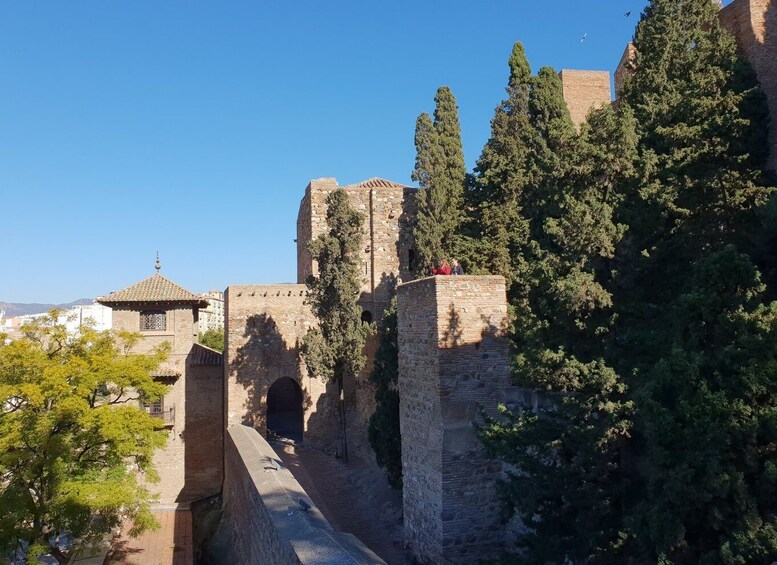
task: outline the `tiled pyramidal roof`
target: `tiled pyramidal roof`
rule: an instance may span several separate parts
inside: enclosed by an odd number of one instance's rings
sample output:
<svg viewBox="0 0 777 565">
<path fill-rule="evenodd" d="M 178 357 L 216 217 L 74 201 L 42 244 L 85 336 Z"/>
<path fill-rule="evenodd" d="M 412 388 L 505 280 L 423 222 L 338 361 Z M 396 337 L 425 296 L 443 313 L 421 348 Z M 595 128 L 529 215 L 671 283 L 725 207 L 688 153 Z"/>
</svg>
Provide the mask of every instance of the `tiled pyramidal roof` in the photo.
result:
<svg viewBox="0 0 777 565">
<path fill-rule="evenodd" d="M 377 177 L 374 177 L 355 184 L 343 186 L 342 188 L 348 189 L 361 188 L 407 188 L 405 185 L 399 184 L 392 181 Z"/>
<path fill-rule="evenodd" d="M 97 299 L 98 302 L 107 305 L 117 304 L 138 303 L 160 302 L 199 305 L 204 308 L 207 304 L 207 300 L 202 296 L 194 294 L 157 273 L 141 281 L 122 290 L 113 292 Z"/>
</svg>

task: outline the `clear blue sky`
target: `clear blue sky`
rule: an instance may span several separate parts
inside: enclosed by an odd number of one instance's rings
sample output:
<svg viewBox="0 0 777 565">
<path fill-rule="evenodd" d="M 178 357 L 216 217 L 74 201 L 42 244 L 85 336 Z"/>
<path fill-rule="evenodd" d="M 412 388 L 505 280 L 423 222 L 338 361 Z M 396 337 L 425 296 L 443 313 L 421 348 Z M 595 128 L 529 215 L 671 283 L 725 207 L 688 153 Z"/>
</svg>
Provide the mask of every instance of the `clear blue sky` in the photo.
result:
<svg viewBox="0 0 777 565">
<path fill-rule="evenodd" d="M 334 1 L 191 1 L 129 2 L 0 0 L 0 242 L 0 302 L 63 302 L 118 290 L 153 273 L 155 251 L 160 250 L 164 274 L 196 293 L 239 283 L 295 282 L 296 213 L 308 180 L 333 175 L 342 185 L 375 176 L 408 183 L 414 160 L 413 127 L 418 113 L 432 110 L 436 87 L 449 84 L 458 99 L 467 164 L 472 167 L 489 135 L 489 121 L 507 83 L 506 61 L 514 41 L 523 40 L 534 71 L 542 66 L 613 71 L 632 34 L 645 0 Z"/>
</svg>

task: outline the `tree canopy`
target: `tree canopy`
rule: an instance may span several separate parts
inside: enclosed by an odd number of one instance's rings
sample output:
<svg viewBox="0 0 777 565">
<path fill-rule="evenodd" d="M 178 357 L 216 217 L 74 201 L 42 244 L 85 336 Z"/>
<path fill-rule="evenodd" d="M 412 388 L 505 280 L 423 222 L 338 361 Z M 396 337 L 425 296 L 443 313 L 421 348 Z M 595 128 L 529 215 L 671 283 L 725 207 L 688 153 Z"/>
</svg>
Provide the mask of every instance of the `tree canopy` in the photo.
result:
<svg viewBox="0 0 777 565">
<path fill-rule="evenodd" d="M 209 329 L 202 334 L 200 334 L 198 340 L 200 344 L 220 352 L 223 352 L 225 343 L 223 326 L 217 329 Z"/>
<path fill-rule="evenodd" d="M 463 154 L 458 112 L 455 98 L 449 87 L 440 87 L 435 97 L 434 121 L 426 112 L 417 118 L 415 134 L 416 162 L 412 177 L 421 187 L 416 196 L 417 212 L 413 233 L 417 260 L 417 274 L 428 275 L 435 261 L 450 260 L 457 255 L 459 231 L 463 219 L 464 185 L 466 171 Z"/>
<path fill-rule="evenodd" d="M 64 564 L 76 551 L 85 550 L 98 542 L 125 518 L 131 519 L 134 525 L 131 535 L 136 535 L 156 524 L 149 510 L 151 496 L 145 484 L 158 479 L 151 461 L 154 450 L 164 446 L 167 437 L 157 421 L 138 406 L 138 399 L 152 401 L 164 394 L 166 387 L 153 379 L 151 373 L 166 356 L 167 348 L 160 348 L 151 355 L 134 354 L 131 349 L 141 336 L 124 332 L 98 332 L 85 327 L 76 335 L 68 335 L 64 325 L 57 323 L 58 311 L 23 325 L 23 336 L 10 342 L 0 338 L 0 506 L 0 551 L 6 554 L 25 549 L 30 560 L 41 554 L 50 553 Z M 59 539 L 74 540 L 68 547 L 59 544 Z"/>
</svg>

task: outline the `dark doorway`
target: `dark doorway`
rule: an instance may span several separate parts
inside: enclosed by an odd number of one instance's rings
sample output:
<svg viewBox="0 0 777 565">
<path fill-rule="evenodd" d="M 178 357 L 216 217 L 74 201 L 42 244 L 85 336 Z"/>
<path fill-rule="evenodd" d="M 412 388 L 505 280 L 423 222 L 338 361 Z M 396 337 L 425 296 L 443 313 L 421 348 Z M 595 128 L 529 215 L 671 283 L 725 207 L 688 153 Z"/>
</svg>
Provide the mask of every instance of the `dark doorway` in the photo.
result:
<svg viewBox="0 0 777 565">
<path fill-rule="evenodd" d="M 304 419 L 303 406 L 303 394 L 299 385 L 292 379 L 288 377 L 282 377 L 275 381 L 269 389 L 267 396 L 267 423 L 268 437 L 277 436 L 293 440 L 299 443 L 303 440 Z"/>
</svg>

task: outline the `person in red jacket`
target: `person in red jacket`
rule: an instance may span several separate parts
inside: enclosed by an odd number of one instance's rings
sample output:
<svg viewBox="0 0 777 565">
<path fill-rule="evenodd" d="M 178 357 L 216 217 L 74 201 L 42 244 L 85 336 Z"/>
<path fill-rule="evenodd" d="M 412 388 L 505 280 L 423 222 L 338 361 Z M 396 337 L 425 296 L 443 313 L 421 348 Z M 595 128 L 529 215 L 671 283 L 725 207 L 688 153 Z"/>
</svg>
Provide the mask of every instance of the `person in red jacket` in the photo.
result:
<svg viewBox="0 0 777 565">
<path fill-rule="evenodd" d="M 432 268 L 432 275 L 451 275 L 452 270 L 447 260 L 443 260 L 440 264 L 438 268 Z"/>
</svg>

